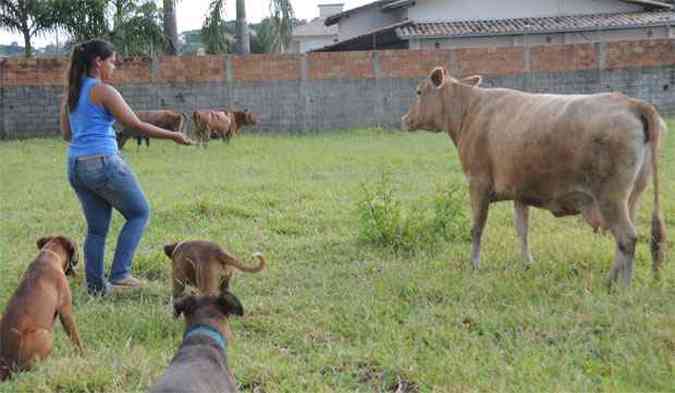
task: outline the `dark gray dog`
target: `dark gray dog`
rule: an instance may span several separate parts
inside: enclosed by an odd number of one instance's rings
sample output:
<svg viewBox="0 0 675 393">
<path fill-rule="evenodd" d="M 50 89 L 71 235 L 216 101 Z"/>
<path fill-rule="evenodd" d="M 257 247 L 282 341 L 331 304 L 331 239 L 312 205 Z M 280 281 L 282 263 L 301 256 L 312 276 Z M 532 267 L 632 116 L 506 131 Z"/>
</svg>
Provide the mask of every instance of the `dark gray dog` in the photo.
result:
<svg viewBox="0 0 675 393">
<path fill-rule="evenodd" d="M 226 337 L 230 336 L 228 317 L 232 315 L 243 316 L 243 308 L 239 300 L 229 292 L 225 292 L 218 296 L 191 296 L 183 297 L 174 304 L 175 316 L 185 315 L 186 329 L 182 343 L 167 369 L 159 380 L 150 388 L 149 393 L 232 393 L 238 391 L 232 373 L 227 364 L 226 347 Z"/>
</svg>

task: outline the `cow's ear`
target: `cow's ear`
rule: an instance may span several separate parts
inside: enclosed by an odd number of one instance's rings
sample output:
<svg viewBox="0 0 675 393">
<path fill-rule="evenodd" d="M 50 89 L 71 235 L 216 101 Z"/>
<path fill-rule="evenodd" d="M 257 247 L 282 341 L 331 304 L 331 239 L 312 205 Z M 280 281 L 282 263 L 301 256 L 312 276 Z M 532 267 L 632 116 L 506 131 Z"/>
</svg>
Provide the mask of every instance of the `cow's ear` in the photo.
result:
<svg viewBox="0 0 675 393">
<path fill-rule="evenodd" d="M 37 240 L 36 244 L 38 249 L 42 249 L 46 243 L 53 239 L 53 237 L 49 236 L 45 237 L 43 237 Z"/>
<path fill-rule="evenodd" d="M 479 75 L 474 75 L 467 77 L 463 78 L 460 82 L 472 86 L 478 86 L 480 85 L 482 81 L 482 77 Z"/>
<path fill-rule="evenodd" d="M 432 70 L 430 77 L 430 79 L 435 87 L 438 88 L 442 87 L 446 82 L 447 80 L 447 73 L 444 69 L 443 67 L 437 67 Z"/>
</svg>

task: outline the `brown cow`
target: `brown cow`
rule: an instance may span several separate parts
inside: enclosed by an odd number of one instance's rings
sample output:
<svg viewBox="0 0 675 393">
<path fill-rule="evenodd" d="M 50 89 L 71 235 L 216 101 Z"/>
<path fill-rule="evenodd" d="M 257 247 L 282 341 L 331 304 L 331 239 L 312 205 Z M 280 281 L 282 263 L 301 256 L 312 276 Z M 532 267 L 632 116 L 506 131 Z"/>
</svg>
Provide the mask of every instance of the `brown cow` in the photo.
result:
<svg viewBox="0 0 675 393">
<path fill-rule="evenodd" d="M 638 197 L 645 187 L 649 176 L 653 173 L 654 199 L 651 247 L 655 277 L 664 259 L 666 231 L 660 212 L 657 167 L 657 151 L 661 135 L 665 132 L 665 123 L 652 105 L 615 93 L 587 95 L 561 95 L 533 94 L 507 89 L 479 89 L 481 76 L 473 76 L 460 81 L 448 75 L 444 68 L 438 66 L 425 81 L 418 85 L 416 101 L 402 120 L 402 129 L 446 130 L 455 145 L 469 186 L 473 217 L 472 240 L 472 261 L 475 269 L 480 265 L 480 242 L 490 203 L 505 200 L 514 200 L 514 219 L 521 244 L 522 257 L 529 263 L 531 259 L 527 244 L 528 206 L 534 206 L 549 210 L 557 217 L 582 213 L 590 221 L 611 231 L 617 244 L 614 264 L 608 276 L 608 286 L 617 281 L 620 272 L 626 286 L 630 285 L 637 237 L 633 222 Z"/>
<path fill-rule="evenodd" d="M 230 142 L 231 137 L 239 135 L 239 131 L 242 126 L 253 125 L 257 124 L 255 114 L 246 110 L 242 111 L 219 111 L 203 110 L 193 112 L 193 117 L 197 139 L 201 141 L 204 148 L 209 139 L 221 138 L 223 142 Z"/>
<path fill-rule="evenodd" d="M 193 111 L 193 118 L 195 134 L 198 143 L 200 143 L 206 149 L 209 139 L 214 135 L 218 136 L 225 135 L 231 127 L 231 119 L 225 112 L 209 110 Z"/>
<path fill-rule="evenodd" d="M 228 142 L 231 137 L 239 135 L 239 129 L 243 126 L 252 125 L 256 125 L 256 118 L 254 112 L 242 111 L 225 111 L 230 117 L 231 121 L 230 128 L 225 136 Z"/>
<path fill-rule="evenodd" d="M 183 132 L 186 124 L 187 116 L 183 113 L 171 110 L 153 110 L 151 111 L 142 111 L 136 112 L 137 117 L 142 121 L 152 124 L 159 127 L 177 132 Z M 143 135 L 132 129 L 120 126 L 120 131 L 116 133 L 118 148 L 122 149 L 127 141 L 130 137 L 135 137 L 137 141 L 137 148 L 140 148 L 143 139 L 145 139 L 146 147 L 149 147 L 149 137 Z"/>
</svg>

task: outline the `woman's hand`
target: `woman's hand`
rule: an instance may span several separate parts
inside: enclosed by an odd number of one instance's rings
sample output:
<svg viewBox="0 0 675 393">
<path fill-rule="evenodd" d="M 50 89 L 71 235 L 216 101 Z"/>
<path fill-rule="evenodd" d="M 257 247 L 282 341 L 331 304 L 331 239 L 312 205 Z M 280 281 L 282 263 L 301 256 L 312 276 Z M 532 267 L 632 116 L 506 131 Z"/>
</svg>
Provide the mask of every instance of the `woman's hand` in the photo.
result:
<svg viewBox="0 0 675 393">
<path fill-rule="evenodd" d="M 193 145 L 195 141 L 193 141 L 184 134 L 179 132 L 177 132 L 176 134 L 175 132 L 175 136 L 173 139 L 177 144 L 186 145 Z"/>
</svg>

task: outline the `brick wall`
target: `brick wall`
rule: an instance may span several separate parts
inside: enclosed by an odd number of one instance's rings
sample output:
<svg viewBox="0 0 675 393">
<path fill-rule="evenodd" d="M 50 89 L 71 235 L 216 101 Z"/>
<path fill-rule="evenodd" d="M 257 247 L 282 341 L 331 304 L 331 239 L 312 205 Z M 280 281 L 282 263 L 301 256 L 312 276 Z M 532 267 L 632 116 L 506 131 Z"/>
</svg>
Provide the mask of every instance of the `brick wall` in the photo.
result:
<svg viewBox="0 0 675 393">
<path fill-rule="evenodd" d="M 260 130 L 300 130 L 382 126 L 396 126 L 400 117 L 414 98 L 414 85 L 435 66 L 443 65 L 454 75 L 482 74 L 486 86 L 518 88 L 525 91 L 559 93 L 590 93 L 604 91 L 618 91 L 654 103 L 663 112 L 675 113 L 675 47 L 673 39 L 521 48 L 486 48 L 443 50 L 394 50 L 328 53 L 315 53 L 307 55 L 274 55 L 135 58 L 125 59 L 115 73 L 115 84 L 135 110 L 171 108 L 183 111 L 220 107 L 246 108 L 258 114 Z M 12 58 L 0 61 L 0 138 L 14 138 L 58 133 L 58 104 L 62 95 L 66 60 L 61 58 L 41 59 Z"/>
</svg>

